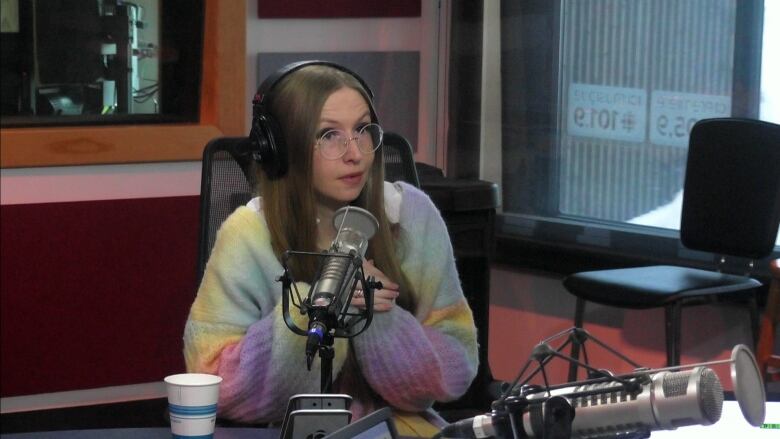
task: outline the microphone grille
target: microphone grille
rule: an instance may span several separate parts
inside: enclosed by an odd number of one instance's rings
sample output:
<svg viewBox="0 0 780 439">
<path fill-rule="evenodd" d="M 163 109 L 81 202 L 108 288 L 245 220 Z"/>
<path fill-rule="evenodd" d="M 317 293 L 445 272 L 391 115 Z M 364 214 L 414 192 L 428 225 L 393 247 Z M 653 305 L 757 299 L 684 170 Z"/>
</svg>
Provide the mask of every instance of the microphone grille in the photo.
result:
<svg viewBox="0 0 780 439">
<path fill-rule="evenodd" d="M 697 401 L 698 406 L 702 414 L 709 424 L 716 422 L 720 419 L 721 415 L 723 399 L 723 389 L 720 381 L 717 375 L 711 368 L 701 367 L 691 370 L 668 373 L 663 376 L 662 384 L 663 394 L 665 398 L 671 398 L 687 396 L 687 397 Z M 696 386 L 690 386 L 692 376 Z M 690 389 L 692 394 L 688 395 Z M 678 424 L 681 425 L 691 425 L 689 424 Z"/>
<path fill-rule="evenodd" d="M 724 396 L 721 383 L 717 375 L 712 369 L 704 368 L 701 372 L 701 379 L 699 385 L 700 390 L 699 395 L 700 402 L 702 409 L 704 415 L 710 423 L 715 423 L 720 419 L 721 415 Z"/>
<path fill-rule="evenodd" d="M 664 375 L 662 383 L 663 393 L 665 398 L 676 397 L 686 395 L 691 371 L 686 371 L 684 372 L 675 372 Z"/>
</svg>

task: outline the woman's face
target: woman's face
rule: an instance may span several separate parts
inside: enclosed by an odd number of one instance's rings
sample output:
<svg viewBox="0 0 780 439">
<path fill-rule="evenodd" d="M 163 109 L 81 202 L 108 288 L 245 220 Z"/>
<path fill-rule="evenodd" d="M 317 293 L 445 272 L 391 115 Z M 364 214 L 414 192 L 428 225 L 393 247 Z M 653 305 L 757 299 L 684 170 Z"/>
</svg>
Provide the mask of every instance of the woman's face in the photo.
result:
<svg viewBox="0 0 780 439">
<path fill-rule="evenodd" d="M 358 197 L 367 181 L 372 164 L 374 160 L 375 153 L 363 153 L 358 148 L 357 141 L 350 139 L 345 152 L 339 159 L 326 159 L 315 145 L 313 152 L 313 184 L 320 205 L 334 210 L 344 206 Z M 317 139 L 329 130 L 340 130 L 350 137 L 354 137 L 360 128 L 371 122 L 369 106 L 361 94 L 352 88 L 344 87 L 331 94 L 325 102 L 322 110 L 317 133 Z"/>
</svg>

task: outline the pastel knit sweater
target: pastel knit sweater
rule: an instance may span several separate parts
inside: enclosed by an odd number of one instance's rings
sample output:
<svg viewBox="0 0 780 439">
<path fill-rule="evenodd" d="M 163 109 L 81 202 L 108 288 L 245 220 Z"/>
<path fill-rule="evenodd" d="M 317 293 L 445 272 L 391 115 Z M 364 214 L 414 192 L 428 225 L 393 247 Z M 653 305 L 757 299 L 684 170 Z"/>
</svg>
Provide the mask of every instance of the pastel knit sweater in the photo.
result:
<svg viewBox="0 0 780 439">
<path fill-rule="evenodd" d="M 240 207 L 221 225 L 198 293 L 190 312 L 184 335 L 184 352 L 188 371 L 216 374 L 223 378 L 218 405 L 220 416 L 245 422 L 275 422 L 282 419 L 290 396 L 301 393 L 320 393 L 319 358 L 309 372 L 305 365 L 305 337 L 295 334 L 286 327 L 282 314 L 281 283 L 275 281 L 284 270 L 272 250 L 268 228 L 262 213 L 246 207 Z M 408 411 L 423 411 L 435 401 L 453 400 L 463 394 L 476 374 L 478 361 L 476 335 L 472 314 L 462 292 L 446 227 L 439 213 L 427 195 L 415 187 L 402 183 L 386 184 L 386 198 L 400 200 L 396 212 L 387 212 L 390 218 L 397 218 L 400 224 L 401 268 L 416 291 L 417 309 L 413 314 L 395 305 L 389 312 L 376 312 L 369 328 L 351 341 L 356 360 L 371 389 L 393 407 Z M 333 377 L 337 380 L 350 345 L 345 339 L 336 339 Z M 353 401 L 353 419 L 363 416 L 371 407 L 364 401 Z M 306 318 L 294 310 L 299 327 L 306 327 Z M 309 286 L 300 282 L 298 288 L 304 295 Z M 350 389 L 341 387 L 337 392 L 350 394 Z"/>
</svg>

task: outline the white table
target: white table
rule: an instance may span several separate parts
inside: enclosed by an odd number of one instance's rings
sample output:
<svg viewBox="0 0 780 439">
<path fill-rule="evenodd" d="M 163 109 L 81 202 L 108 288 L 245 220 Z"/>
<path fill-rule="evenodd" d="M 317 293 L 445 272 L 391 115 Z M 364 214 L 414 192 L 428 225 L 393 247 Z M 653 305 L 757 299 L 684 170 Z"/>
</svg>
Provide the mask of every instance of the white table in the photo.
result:
<svg viewBox="0 0 780 439">
<path fill-rule="evenodd" d="M 780 438 L 780 429 L 769 429 L 753 427 L 745 420 L 736 401 L 724 401 L 722 414 L 720 420 L 711 426 L 695 426 L 681 427 L 675 430 L 652 432 L 651 439 L 671 439 L 690 438 L 727 439 Z M 766 402 L 766 409 L 765 424 L 780 424 L 780 402 Z"/>
</svg>

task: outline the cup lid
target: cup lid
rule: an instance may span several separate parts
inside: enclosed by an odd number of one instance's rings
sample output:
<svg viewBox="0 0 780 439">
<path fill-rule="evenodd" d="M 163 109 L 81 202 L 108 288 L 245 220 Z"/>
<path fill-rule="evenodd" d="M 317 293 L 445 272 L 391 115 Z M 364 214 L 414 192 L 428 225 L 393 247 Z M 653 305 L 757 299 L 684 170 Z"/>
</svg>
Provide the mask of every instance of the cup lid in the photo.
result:
<svg viewBox="0 0 780 439">
<path fill-rule="evenodd" d="M 168 376 L 164 378 L 165 383 L 185 386 L 199 386 L 219 384 L 222 380 L 222 377 L 210 374 L 196 373 L 185 373 L 181 374 L 177 374 Z"/>
</svg>

